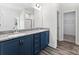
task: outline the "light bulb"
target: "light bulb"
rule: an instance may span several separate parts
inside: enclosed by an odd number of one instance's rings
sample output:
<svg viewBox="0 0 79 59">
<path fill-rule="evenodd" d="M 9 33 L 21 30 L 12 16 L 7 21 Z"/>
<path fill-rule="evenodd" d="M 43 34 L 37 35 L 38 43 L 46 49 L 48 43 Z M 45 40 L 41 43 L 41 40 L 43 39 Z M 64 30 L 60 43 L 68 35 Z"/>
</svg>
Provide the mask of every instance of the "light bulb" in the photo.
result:
<svg viewBox="0 0 79 59">
<path fill-rule="evenodd" d="M 39 8 L 40 8 L 40 6 L 37 2 L 36 7 Z"/>
</svg>

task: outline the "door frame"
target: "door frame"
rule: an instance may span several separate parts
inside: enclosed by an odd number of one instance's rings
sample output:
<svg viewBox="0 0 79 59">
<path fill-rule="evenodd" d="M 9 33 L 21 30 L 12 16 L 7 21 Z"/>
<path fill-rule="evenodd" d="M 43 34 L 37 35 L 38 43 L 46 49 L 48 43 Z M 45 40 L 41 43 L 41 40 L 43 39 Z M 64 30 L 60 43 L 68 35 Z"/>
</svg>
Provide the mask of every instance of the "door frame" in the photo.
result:
<svg viewBox="0 0 79 59">
<path fill-rule="evenodd" d="M 77 8 L 76 10 L 72 10 L 64 11 L 62 15 L 63 16 L 62 20 L 63 18 L 62 26 L 63 26 L 62 28 L 63 32 L 62 30 L 63 35 L 62 38 L 64 41 L 64 13 L 73 12 L 75 12 L 75 44 L 77 44 L 76 40 L 77 42 Z"/>
<path fill-rule="evenodd" d="M 57 39 L 59 42 L 59 18 L 58 20 L 59 16 L 59 11 L 57 11 Z"/>
</svg>

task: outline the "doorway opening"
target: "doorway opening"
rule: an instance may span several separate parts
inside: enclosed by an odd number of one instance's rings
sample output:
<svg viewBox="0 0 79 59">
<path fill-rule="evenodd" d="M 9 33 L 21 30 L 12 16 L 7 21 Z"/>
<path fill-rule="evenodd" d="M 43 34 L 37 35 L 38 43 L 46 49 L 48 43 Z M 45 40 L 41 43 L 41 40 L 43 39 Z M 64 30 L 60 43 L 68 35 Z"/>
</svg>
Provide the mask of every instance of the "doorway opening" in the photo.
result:
<svg viewBox="0 0 79 59">
<path fill-rule="evenodd" d="M 63 19 L 63 31 L 64 29 L 63 34 L 63 41 L 67 41 L 70 42 L 75 43 L 75 39 L 76 35 L 75 36 L 76 32 L 76 12 L 74 11 L 70 12 L 65 12 L 63 16 L 64 16 Z"/>
</svg>

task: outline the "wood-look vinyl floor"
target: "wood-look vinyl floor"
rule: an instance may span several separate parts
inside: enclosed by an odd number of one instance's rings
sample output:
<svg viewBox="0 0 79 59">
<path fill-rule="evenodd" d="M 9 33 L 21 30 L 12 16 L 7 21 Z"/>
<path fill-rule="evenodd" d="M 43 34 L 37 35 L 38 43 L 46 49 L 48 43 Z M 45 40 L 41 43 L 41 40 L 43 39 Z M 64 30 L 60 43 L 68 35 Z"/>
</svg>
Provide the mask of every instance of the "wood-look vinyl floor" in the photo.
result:
<svg viewBox="0 0 79 59">
<path fill-rule="evenodd" d="M 48 47 L 41 51 L 40 54 L 41 55 L 79 55 L 79 46 L 78 46 L 73 43 L 68 42 L 64 41 L 60 41 L 62 42 L 58 42 L 58 47 L 56 49 L 51 47 Z"/>
<path fill-rule="evenodd" d="M 70 42 L 75 43 L 75 36 L 70 35 L 66 35 L 65 33 L 64 37 L 64 41 L 66 41 Z"/>
</svg>

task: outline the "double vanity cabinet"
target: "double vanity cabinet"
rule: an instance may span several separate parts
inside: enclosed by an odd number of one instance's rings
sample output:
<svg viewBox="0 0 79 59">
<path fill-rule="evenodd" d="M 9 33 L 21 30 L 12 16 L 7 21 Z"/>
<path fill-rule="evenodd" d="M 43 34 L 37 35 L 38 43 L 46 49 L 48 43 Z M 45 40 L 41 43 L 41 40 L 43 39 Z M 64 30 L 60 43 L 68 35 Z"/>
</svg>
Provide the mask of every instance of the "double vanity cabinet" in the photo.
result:
<svg viewBox="0 0 79 59">
<path fill-rule="evenodd" d="M 49 40 L 49 31 L 46 31 L 37 33 L 34 34 L 26 35 L 14 38 L 12 38 L 9 40 L 1 41 L 0 44 L 0 55 L 35 55 L 39 54 L 39 52 L 48 46 Z"/>
</svg>

